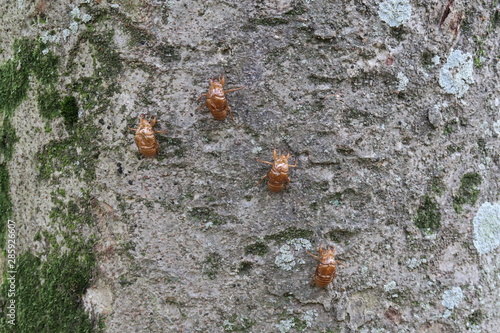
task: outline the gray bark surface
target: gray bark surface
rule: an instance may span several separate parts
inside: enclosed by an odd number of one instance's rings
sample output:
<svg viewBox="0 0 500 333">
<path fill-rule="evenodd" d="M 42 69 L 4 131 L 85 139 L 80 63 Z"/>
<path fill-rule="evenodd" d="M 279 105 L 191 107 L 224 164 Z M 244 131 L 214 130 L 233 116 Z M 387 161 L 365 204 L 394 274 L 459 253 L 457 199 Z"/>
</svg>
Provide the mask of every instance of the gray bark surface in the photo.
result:
<svg viewBox="0 0 500 333">
<path fill-rule="evenodd" d="M 14 58 L 12 46 L 17 38 L 44 38 L 46 49 L 60 57 L 56 87 L 62 94 L 75 96 L 79 107 L 77 126 L 94 129 L 87 141 L 74 141 L 68 149 L 77 156 L 58 170 L 63 157 L 51 158 L 52 172 L 40 180 L 40 154 L 52 142 L 69 138 L 72 132 L 60 117 L 48 121 L 40 115 L 36 91 L 44 85 L 33 80 L 28 95 L 11 117 L 18 139 L 8 167 L 14 220 L 18 223 L 20 248 L 42 256 L 50 244 L 34 236 L 44 230 L 56 235 L 64 228 L 51 219 L 51 210 L 58 205 L 53 196 L 65 203 L 89 195 L 79 210 L 91 209 L 93 224 L 81 229 L 82 235 L 95 237 L 96 270 L 91 284 L 82 296 L 82 304 L 93 319 L 102 316 L 106 332 L 496 332 L 499 326 L 500 226 L 499 166 L 500 105 L 499 82 L 498 2 L 484 1 L 449 1 L 333 1 L 319 0 L 235 1 L 76 1 L 71 4 L 49 3 L 43 8 L 28 0 L 1 5 L 1 62 Z M 235 119 L 215 120 L 195 99 L 207 92 L 209 80 L 222 74 L 226 76 L 226 89 L 246 87 L 226 95 Z M 265 184 L 255 185 L 270 167 L 255 160 L 272 161 L 273 148 L 290 153 L 299 165 L 289 171 L 291 182 L 281 193 L 271 193 Z M 325 290 L 310 285 L 318 261 L 305 251 L 316 254 L 319 246 L 334 245 L 338 259 L 348 266 L 338 266 L 336 279 Z M 158 115 L 156 127 L 161 153 L 153 159 L 139 156 L 131 128 L 136 128 L 140 114 Z"/>
</svg>

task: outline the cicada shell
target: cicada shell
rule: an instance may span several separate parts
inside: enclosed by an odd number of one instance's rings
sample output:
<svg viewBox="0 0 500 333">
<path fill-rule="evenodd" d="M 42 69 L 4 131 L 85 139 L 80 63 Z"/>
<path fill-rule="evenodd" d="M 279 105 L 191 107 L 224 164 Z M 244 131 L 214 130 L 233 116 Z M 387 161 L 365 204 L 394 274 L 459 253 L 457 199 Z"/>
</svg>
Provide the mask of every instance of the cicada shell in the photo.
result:
<svg viewBox="0 0 500 333">
<path fill-rule="evenodd" d="M 200 96 L 197 101 L 198 102 L 204 97 L 206 97 L 206 101 L 204 105 L 200 106 L 197 110 L 198 110 L 205 106 L 209 109 L 213 117 L 218 120 L 224 120 L 229 112 L 230 117 L 234 120 L 231 109 L 226 98 L 225 94 L 235 91 L 243 89 L 245 87 L 241 87 L 228 90 L 224 90 L 225 78 L 222 74 L 218 79 L 211 79 L 209 89 L 207 93 Z"/>
<path fill-rule="evenodd" d="M 337 274 L 336 275 L 337 263 L 345 267 L 347 266 L 345 264 L 335 259 L 335 248 L 332 246 L 328 246 L 324 248 L 320 245 L 318 252 L 319 252 L 319 256 L 314 255 L 308 252 L 307 253 L 319 260 L 313 279 L 312 283 L 321 288 L 325 288 L 333 281 Z"/>
<path fill-rule="evenodd" d="M 156 116 L 150 121 L 146 120 L 142 114 L 139 119 L 139 125 L 137 129 L 133 129 L 129 127 L 130 130 L 135 131 L 135 141 L 139 151 L 141 154 L 147 157 L 152 157 L 156 156 L 159 152 L 159 144 L 155 136 L 155 133 L 163 133 L 166 131 L 154 131 L 153 128 L 156 123 Z"/>
<path fill-rule="evenodd" d="M 275 147 L 273 154 L 274 161 L 273 163 L 261 160 L 257 158 L 256 160 L 263 163 L 268 164 L 272 166 L 270 171 L 265 175 L 261 179 L 257 184 L 260 184 L 264 179 L 268 178 L 268 187 L 270 191 L 275 192 L 280 192 L 290 181 L 288 174 L 290 167 L 297 167 L 297 162 L 293 165 L 289 165 L 288 161 L 291 157 L 290 153 L 287 153 L 287 155 L 278 155 Z"/>
</svg>

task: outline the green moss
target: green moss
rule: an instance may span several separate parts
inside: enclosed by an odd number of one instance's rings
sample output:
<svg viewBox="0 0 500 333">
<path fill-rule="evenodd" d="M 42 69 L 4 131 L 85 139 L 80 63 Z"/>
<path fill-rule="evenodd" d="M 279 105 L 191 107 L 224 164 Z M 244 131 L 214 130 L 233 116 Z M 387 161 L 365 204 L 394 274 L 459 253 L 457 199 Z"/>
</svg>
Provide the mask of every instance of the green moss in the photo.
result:
<svg viewBox="0 0 500 333">
<path fill-rule="evenodd" d="M 0 66 L 0 111 L 5 114 L 9 115 L 13 113 L 27 95 L 27 91 L 29 87 L 29 72 L 26 70 L 17 70 L 18 65 L 15 60 L 10 60 Z"/>
<path fill-rule="evenodd" d="M 304 331 L 308 326 L 306 321 L 294 316 L 293 318 L 294 328 L 296 330 L 299 332 Z"/>
<path fill-rule="evenodd" d="M 245 247 L 245 254 L 249 256 L 249 254 L 262 256 L 266 254 L 269 250 L 269 248 L 265 242 L 261 241 L 258 241 Z"/>
<path fill-rule="evenodd" d="M 90 77 L 86 77 L 80 78 L 67 87 L 70 91 L 79 93 L 82 98 L 79 98 L 80 104 L 83 109 L 90 110 L 100 106 L 104 108 L 109 104 L 109 98 L 120 90 L 120 85 L 115 83 L 117 77 L 123 69 L 123 64 L 120 56 L 113 41 L 113 32 L 103 33 L 98 33 L 92 30 L 86 30 L 80 37 L 81 40 L 76 48 L 71 51 L 74 58 L 78 54 L 80 46 L 88 42 L 93 50 L 94 66 L 94 75 Z M 69 62 L 69 72 L 65 75 L 70 75 L 75 66 L 75 62 L 73 58 Z"/>
<path fill-rule="evenodd" d="M 88 204 L 89 199 L 87 191 L 82 196 L 65 204 L 65 190 L 59 190 L 52 193 L 52 200 L 60 213 L 51 212 L 51 217 L 57 233 L 42 230 L 35 235 L 34 240 L 41 240 L 48 245 L 43 253 L 38 256 L 28 251 L 18 255 L 15 277 L 16 281 L 16 295 L 8 295 L 8 272 L 1 289 L 1 298 L 15 300 L 16 308 L 16 326 L 10 326 L 3 316 L 0 320 L 0 328 L 10 328 L 9 332 L 96 332 L 101 327 L 102 321 L 96 323 L 92 321 L 82 307 L 81 299 L 86 290 L 90 285 L 95 274 L 96 260 L 94 252 L 94 240 L 92 235 L 86 237 L 82 235 L 81 228 L 75 229 L 72 225 L 77 226 L 82 223 L 94 224 L 91 212 L 91 208 Z"/>
<path fill-rule="evenodd" d="M 203 223 L 210 223 L 216 226 L 226 224 L 229 220 L 233 220 L 233 218 L 229 217 L 223 217 L 215 213 L 211 208 L 205 207 L 195 207 L 189 212 L 191 216 Z"/>
<path fill-rule="evenodd" d="M 159 46 L 158 46 L 155 51 L 156 55 L 159 56 L 162 63 L 167 64 L 174 61 L 179 61 L 181 60 L 181 56 L 179 51 L 173 46 L 167 44 L 163 44 Z"/>
<path fill-rule="evenodd" d="M 423 66 L 429 68 L 434 66 L 435 65 L 433 59 L 434 58 L 436 54 L 429 50 L 424 50 L 421 55 L 421 62 Z"/>
<path fill-rule="evenodd" d="M 465 204 L 474 205 L 476 202 L 480 192 L 478 186 L 482 183 L 482 179 L 480 175 L 476 173 L 467 173 L 461 178 L 460 182 L 461 184 L 456 196 L 453 197 L 453 206 L 456 212 L 461 214 L 462 210 L 462 206 Z"/>
<path fill-rule="evenodd" d="M 332 205 L 337 207 L 343 205 L 347 195 L 352 195 L 351 191 L 350 190 L 346 190 L 343 192 L 338 192 L 325 196 L 320 200 L 325 204 Z"/>
<path fill-rule="evenodd" d="M 18 62 L 18 67 L 25 71 L 33 73 L 41 84 L 49 84 L 54 82 L 58 77 L 58 73 L 59 57 L 55 55 L 50 51 L 45 51 L 45 45 L 39 41 L 38 41 L 25 38 L 14 41 L 14 60 Z"/>
<path fill-rule="evenodd" d="M 76 123 L 78 120 L 78 105 L 75 97 L 71 96 L 67 96 L 62 100 L 61 105 L 61 114 L 65 120 L 65 124 L 69 127 L 73 127 Z"/>
<path fill-rule="evenodd" d="M 98 62 L 96 70 L 98 77 L 105 79 L 115 78 L 119 74 L 123 68 L 122 60 L 118 52 L 116 51 L 116 47 L 113 41 L 113 32 L 101 33 L 90 32 L 87 36 L 89 41 L 94 47 L 94 59 Z"/>
<path fill-rule="evenodd" d="M 10 182 L 8 170 L 5 164 L 0 164 L 0 247 L 4 249 L 5 243 L 5 236 L 7 227 L 7 223 L 12 214 L 12 205 L 10 196 L 9 192 L 10 186 Z"/>
<path fill-rule="evenodd" d="M 429 233 L 435 233 L 441 226 L 441 214 L 439 211 L 439 207 L 436 201 L 428 195 L 423 198 L 423 201 L 417 210 L 417 213 L 414 219 L 415 224 L 422 232 Z"/>
<path fill-rule="evenodd" d="M 476 310 L 467 317 L 468 322 L 472 325 L 480 325 L 482 321 L 484 318 L 484 316 L 481 310 Z"/>
<path fill-rule="evenodd" d="M 351 232 L 344 230 L 332 230 L 327 233 L 328 238 L 334 242 L 337 243 L 341 243 L 341 242 L 345 244 L 349 243 L 350 238 L 353 234 L 353 232 Z"/>
<path fill-rule="evenodd" d="M 479 138 L 477 142 L 478 148 L 481 153 L 485 155 L 487 155 L 487 147 L 486 140 L 483 138 Z"/>
<path fill-rule="evenodd" d="M 223 327 L 225 332 L 251 332 L 251 328 L 256 324 L 256 321 L 250 319 L 244 316 L 239 317 L 237 314 L 233 314 L 229 319 L 224 320 Z"/>
<path fill-rule="evenodd" d="M 54 208 L 51 211 L 49 215 L 52 221 L 56 222 L 60 225 L 64 226 L 72 230 L 76 229 L 79 226 L 86 224 L 93 224 L 93 219 L 89 210 L 89 206 L 81 202 L 69 201 L 66 205 L 62 201 L 55 199 L 57 200 L 53 200 L 56 204 Z"/>
<path fill-rule="evenodd" d="M 41 87 L 38 92 L 37 99 L 37 103 L 39 112 L 41 117 L 45 119 L 50 120 L 54 119 L 60 116 L 61 112 L 61 98 L 59 92 L 52 86 L 48 87 L 50 88 Z"/>
<path fill-rule="evenodd" d="M 156 137 L 162 147 L 164 145 L 171 147 L 174 147 L 175 149 L 173 153 L 175 156 L 180 158 L 184 157 L 186 148 L 182 145 L 182 140 L 179 138 L 173 138 L 169 136 L 168 137 L 169 133 L 165 133 L 167 134 L 157 134 Z"/>
<path fill-rule="evenodd" d="M 3 158 L 4 161 L 9 161 L 12 157 L 14 149 L 14 144 L 18 141 L 18 137 L 16 135 L 15 130 L 10 121 L 10 117 L 6 116 L 5 115 L 2 126 L 0 128 L 1 141 L 0 142 L 0 154 Z"/>
<path fill-rule="evenodd" d="M 56 235 L 48 232 L 49 231 L 43 230 L 41 232 L 45 243 L 49 244 L 52 249 L 56 250 L 60 249 L 60 246 L 58 241 Z"/>
<path fill-rule="evenodd" d="M 438 177 L 433 177 L 430 183 L 430 190 L 438 196 L 443 194 L 446 189 L 446 187 L 443 181 L 443 180 Z"/>
<path fill-rule="evenodd" d="M 446 123 L 443 129 L 443 133 L 446 135 L 449 135 L 453 133 L 457 132 L 458 128 L 459 125 L 457 120 L 453 119 L 455 120 L 449 121 L 451 122 Z"/>
<path fill-rule="evenodd" d="M 463 151 L 464 148 L 461 146 L 455 144 L 451 144 L 447 146 L 446 149 L 450 155 L 454 153 Z"/>
<path fill-rule="evenodd" d="M 107 94 L 103 85 L 103 81 L 101 78 L 93 77 L 84 77 L 73 83 L 69 89 L 80 94 L 81 100 L 81 105 L 83 109 L 90 110 L 105 102 L 103 96 Z"/>
<path fill-rule="evenodd" d="M 222 264 L 222 256 L 216 252 L 212 252 L 207 255 L 203 263 L 203 269 L 202 271 L 204 275 L 208 276 L 209 279 L 215 279 L 219 271 Z"/>
<path fill-rule="evenodd" d="M 309 230 L 292 227 L 291 227 L 289 228 L 288 228 L 283 231 L 270 235 L 263 237 L 267 240 L 273 240 L 280 244 L 292 239 L 298 238 L 302 238 L 307 239 L 313 236 L 313 232 Z"/>
<path fill-rule="evenodd" d="M 81 306 L 81 298 L 85 291 L 89 287 L 95 267 L 95 259 L 92 253 L 92 244 L 84 244 L 64 254 L 50 254 L 45 262 L 28 251 L 22 254 L 18 258 L 16 278 L 16 293 L 15 298 L 10 298 L 16 300 L 16 326 L 12 326 L 7 323 L 4 315 L 0 320 L 0 326 L 11 329 L 8 332 L 94 332 L 94 326 L 88 315 Z M 9 284 L 4 282 L 2 286 L 2 297 L 7 297 Z"/>
<path fill-rule="evenodd" d="M 97 147 L 99 137 L 97 129 L 93 126 L 88 126 L 84 127 L 76 127 L 70 137 L 60 140 L 54 140 L 43 146 L 36 156 L 38 162 L 39 178 L 48 180 L 55 171 L 60 172 L 59 178 L 62 176 L 76 175 L 81 179 L 89 181 L 93 180 L 95 176 L 95 168 L 99 154 L 99 150 Z"/>
<path fill-rule="evenodd" d="M 253 267 L 253 263 L 249 261 L 245 261 L 241 262 L 238 269 L 238 273 L 241 275 L 243 275 L 248 274 Z"/>
<path fill-rule="evenodd" d="M 13 50 L 14 55 L 13 58 L 0 65 L 0 111 L 6 114 L 11 114 L 24 99 L 26 97 L 29 86 L 29 77 L 32 73 L 40 83 L 45 84 L 54 82 L 58 76 L 58 58 L 51 52 L 43 52 L 44 46 L 42 43 L 28 39 L 19 39 L 14 42 Z"/>
</svg>

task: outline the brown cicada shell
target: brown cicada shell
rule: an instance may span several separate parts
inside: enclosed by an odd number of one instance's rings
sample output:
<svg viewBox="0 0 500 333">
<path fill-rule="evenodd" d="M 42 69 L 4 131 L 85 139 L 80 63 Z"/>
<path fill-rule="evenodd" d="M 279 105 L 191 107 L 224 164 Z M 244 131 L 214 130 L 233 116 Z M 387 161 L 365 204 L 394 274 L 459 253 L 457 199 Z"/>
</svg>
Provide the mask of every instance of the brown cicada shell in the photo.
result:
<svg viewBox="0 0 500 333">
<path fill-rule="evenodd" d="M 129 127 L 130 130 L 135 131 L 135 141 L 139 151 L 141 154 L 147 157 L 152 157 L 156 156 L 159 152 L 159 144 L 155 137 L 155 133 L 164 133 L 167 131 L 154 131 L 153 128 L 156 123 L 156 115 L 150 122 L 144 118 L 142 114 L 139 118 L 140 123 L 137 129 L 133 129 Z"/>
<path fill-rule="evenodd" d="M 245 87 L 236 88 L 224 91 L 225 78 L 222 74 L 218 79 L 211 79 L 209 89 L 207 93 L 200 96 L 197 101 L 198 102 L 204 97 L 206 97 L 206 101 L 204 105 L 201 106 L 196 110 L 198 110 L 206 106 L 210 111 L 213 117 L 218 120 L 224 120 L 227 116 L 228 111 L 230 116 L 234 120 L 231 109 L 228 104 L 225 94 L 235 91 L 243 89 Z"/>
<path fill-rule="evenodd" d="M 263 161 L 257 158 L 256 160 L 260 162 L 268 164 L 272 166 L 271 170 L 265 175 L 261 179 L 257 184 L 260 184 L 264 179 L 268 178 L 268 187 L 270 191 L 275 192 L 280 192 L 286 184 L 290 183 L 290 179 L 288 175 L 289 167 L 294 167 L 298 166 L 296 161 L 294 165 L 289 165 L 288 161 L 291 157 L 290 153 L 287 153 L 287 155 L 278 155 L 275 147 L 273 153 L 274 163 Z"/>
<path fill-rule="evenodd" d="M 347 266 L 339 261 L 335 260 L 335 248 L 332 246 L 328 246 L 324 249 L 321 245 L 319 248 L 319 256 L 314 255 L 306 251 L 306 252 L 320 261 L 316 269 L 313 279 L 312 283 L 321 288 L 325 288 L 333 281 L 337 274 L 336 273 L 337 263 L 345 267 Z"/>
</svg>

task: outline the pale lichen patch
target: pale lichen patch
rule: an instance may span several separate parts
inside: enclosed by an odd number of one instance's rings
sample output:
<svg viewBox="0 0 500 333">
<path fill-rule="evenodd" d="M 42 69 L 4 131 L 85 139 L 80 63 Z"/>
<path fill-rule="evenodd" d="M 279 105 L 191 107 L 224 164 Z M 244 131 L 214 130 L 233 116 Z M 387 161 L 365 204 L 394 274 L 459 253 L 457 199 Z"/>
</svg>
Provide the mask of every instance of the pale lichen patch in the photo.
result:
<svg viewBox="0 0 500 333">
<path fill-rule="evenodd" d="M 500 204 L 486 202 L 482 204 L 473 220 L 474 230 L 474 238 L 473 243 L 479 253 L 484 254 L 489 253 L 500 245 Z"/>
<path fill-rule="evenodd" d="M 445 65 L 441 68 L 439 80 L 440 85 L 442 86 L 446 93 L 454 94 L 460 98 L 466 93 L 469 88 L 469 85 L 474 83 L 473 74 L 473 59 L 471 53 L 463 53 L 459 50 L 454 50 L 449 56 Z"/>
<path fill-rule="evenodd" d="M 380 19 L 388 24 L 392 27 L 397 27 L 408 21 L 412 13 L 412 9 L 409 0 L 387 0 L 380 3 L 378 13 Z"/>
<path fill-rule="evenodd" d="M 306 250 L 311 248 L 311 243 L 306 239 L 300 238 L 296 238 L 290 240 L 279 248 L 279 254 L 275 257 L 275 265 L 284 270 L 289 271 L 298 264 L 302 264 L 306 262 L 302 259 L 296 259 L 295 254 L 303 253 L 305 249 Z"/>
<path fill-rule="evenodd" d="M 459 287 L 454 287 L 448 290 L 447 290 L 443 293 L 442 300 L 442 305 L 446 307 L 447 309 L 452 310 L 459 305 L 459 304 L 462 300 L 464 296 L 461 288 Z"/>
</svg>

